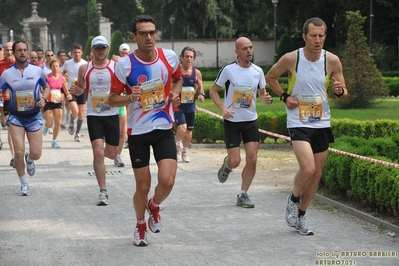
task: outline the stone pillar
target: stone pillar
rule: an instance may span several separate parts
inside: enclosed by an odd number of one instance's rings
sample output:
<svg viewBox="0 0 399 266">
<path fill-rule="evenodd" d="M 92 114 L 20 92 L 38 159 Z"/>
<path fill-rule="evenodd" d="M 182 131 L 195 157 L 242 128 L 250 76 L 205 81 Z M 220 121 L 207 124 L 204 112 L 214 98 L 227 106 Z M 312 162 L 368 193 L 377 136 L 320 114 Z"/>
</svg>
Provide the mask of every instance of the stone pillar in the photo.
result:
<svg viewBox="0 0 399 266">
<path fill-rule="evenodd" d="M 32 2 L 32 13 L 31 17 L 23 19 L 23 22 L 19 22 L 23 27 L 23 38 L 28 44 L 30 52 L 36 50 L 39 48 L 44 50 L 44 51 L 49 49 L 48 36 L 48 25 L 51 23 L 46 18 L 42 18 L 38 16 L 37 8 L 38 2 Z"/>
<path fill-rule="evenodd" d="M 99 27 L 100 35 L 105 37 L 109 42 L 111 45 L 111 36 L 112 38 L 111 31 L 111 25 L 114 23 L 109 21 L 109 19 L 102 16 L 102 10 L 101 12 L 102 6 L 101 2 L 97 4 L 100 19 L 99 20 Z"/>
</svg>

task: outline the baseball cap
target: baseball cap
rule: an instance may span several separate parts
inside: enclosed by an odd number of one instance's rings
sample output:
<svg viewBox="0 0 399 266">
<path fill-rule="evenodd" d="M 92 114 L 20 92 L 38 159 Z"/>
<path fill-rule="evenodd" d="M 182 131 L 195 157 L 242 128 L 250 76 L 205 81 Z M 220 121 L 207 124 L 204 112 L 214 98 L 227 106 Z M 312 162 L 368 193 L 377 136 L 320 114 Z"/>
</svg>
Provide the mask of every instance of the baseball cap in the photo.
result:
<svg viewBox="0 0 399 266">
<path fill-rule="evenodd" d="M 124 43 L 122 43 L 119 47 L 119 51 L 121 51 L 121 52 L 126 50 L 129 51 L 130 51 L 130 48 L 128 44 Z"/>
<path fill-rule="evenodd" d="M 2 44 L 0 44 L 0 49 L 3 49 L 4 48 Z"/>
<path fill-rule="evenodd" d="M 108 41 L 105 37 L 101 36 L 98 36 L 94 38 L 93 39 L 91 43 L 91 47 L 95 48 L 101 46 L 105 47 L 109 47 Z"/>
</svg>

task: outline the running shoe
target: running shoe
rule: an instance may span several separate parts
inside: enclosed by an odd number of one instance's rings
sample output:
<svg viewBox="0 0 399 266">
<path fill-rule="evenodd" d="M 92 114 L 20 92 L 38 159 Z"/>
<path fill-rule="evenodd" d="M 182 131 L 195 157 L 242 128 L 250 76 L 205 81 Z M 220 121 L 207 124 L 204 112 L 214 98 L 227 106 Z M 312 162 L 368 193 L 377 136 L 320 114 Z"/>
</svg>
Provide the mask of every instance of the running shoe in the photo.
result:
<svg viewBox="0 0 399 266">
<path fill-rule="evenodd" d="M 247 193 L 242 193 L 238 195 L 237 194 L 237 199 L 236 206 L 239 206 L 245 208 L 254 208 L 255 206 L 255 204 L 251 202 L 251 200 L 249 198 Z"/>
<path fill-rule="evenodd" d="M 189 158 L 187 150 L 184 150 L 182 153 L 182 162 L 187 163 L 189 163 Z"/>
<path fill-rule="evenodd" d="M 52 148 L 60 148 L 60 147 L 57 141 L 55 140 L 53 140 L 51 146 L 52 144 Z"/>
<path fill-rule="evenodd" d="M 302 235 L 314 235 L 314 233 L 312 229 L 310 227 L 307 222 L 307 220 L 305 216 L 300 216 L 302 217 L 299 217 L 296 223 L 296 230 Z"/>
<path fill-rule="evenodd" d="M 74 139 L 76 142 L 80 142 L 80 137 L 78 133 L 76 133 Z"/>
<path fill-rule="evenodd" d="M 65 123 L 65 121 L 63 121 L 60 125 L 61 130 L 62 129 L 65 129 L 66 128 Z"/>
<path fill-rule="evenodd" d="M 150 230 L 154 233 L 158 233 L 161 231 L 162 225 L 161 221 L 161 217 L 159 213 L 160 212 L 159 205 L 156 210 L 151 210 L 150 208 L 150 204 L 151 198 L 148 202 L 147 207 L 147 211 L 148 211 L 150 216 L 148 220 L 148 225 Z"/>
<path fill-rule="evenodd" d="M 43 127 L 43 135 L 46 136 L 49 132 L 49 128 L 45 127 Z"/>
<path fill-rule="evenodd" d="M 128 141 L 126 140 L 124 144 L 124 149 L 128 149 L 129 147 Z"/>
<path fill-rule="evenodd" d="M 121 156 L 117 156 L 114 160 L 114 165 L 118 167 L 123 167 L 125 166 L 120 157 Z"/>
<path fill-rule="evenodd" d="M 288 195 L 287 200 L 287 204 L 285 212 L 285 221 L 288 226 L 292 227 L 296 227 L 297 222 L 298 218 L 299 202 L 296 203 L 291 200 L 292 192 Z"/>
<path fill-rule="evenodd" d="M 229 169 L 228 169 L 226 165 L 226 161 L 228 157 L 226 156 L 224 159 L 224 161 L 222 167 L 219 169 L 218 174 L 218 178 L 221 183 L 225 183 L 227 180 L 228 179 L 228 175 L 233 171 Z"/>
<path fill-rule="evenodd" d="M 28 152 L 26 152 L 25 155 L 26 168 L 29 175 L 32 176 L 35 174 L 36 168 L 35 162 L 32 159 L 31 162 L 28 162 L 27 160 L 29 156 L 30 153 Z"/>
<path fill-rule="evenodd" d="M 180 144 L 176 144 L 177 162 L 178 160 L 179 162 L 182 158 L 182 144 L 178 145 Z"/>
<path fill-rule="evenodd" d="M 107 191 L 101 190 L 99 194 L 99 197 L 97 202 L 97 206 L 103 206 L 108 205 L 108 195 Z"/>
<path fill-rule="evenodd" d="M 74 126 L 74 122 L 71 121 L 69 124 L 69 126 L 68 131 L 70 135 L 73 135 L 75 132 Z"/>
<path fill-rule="evenodd" d="M 141 247 L 146 246 L 148 245 L 147 238 L 147 231 L 146 226 L 137 226 L 135 229 L 134 235 L 134 239 L 133 242 L 134 246 L 138 246 Z"/>
<path fill-rule="evenodd" d="M 28 184 L 23 184 L 22 186 L 21 184 L 19 195 L 22 196 L 28 196 L 30 195 L 29 186 Z"/>
<path fill-rule="evenodd" d="M 48 128 L 48 132 L 49 134 L 53 134 L 53 132 L 52 128 Z"/>
</svg>

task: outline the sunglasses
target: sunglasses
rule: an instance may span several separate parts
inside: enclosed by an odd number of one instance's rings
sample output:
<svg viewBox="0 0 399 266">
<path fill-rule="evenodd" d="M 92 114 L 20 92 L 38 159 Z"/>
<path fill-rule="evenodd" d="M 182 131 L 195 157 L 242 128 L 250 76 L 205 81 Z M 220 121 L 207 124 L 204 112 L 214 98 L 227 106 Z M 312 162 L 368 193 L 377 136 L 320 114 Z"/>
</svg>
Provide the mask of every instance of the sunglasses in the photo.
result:
<svg viewBox="0 0 399 266">
<path fill-rule="evenodd" d="M 136 34 L 137 35 L 144 36 L 148 36 L 149 33 L 150 36 L 154 36 L 157 32 L 157 30 L 152 30 L 148 31 L 136 31 L 135 35 Z"/>
<path fill-rule="evenodd" d="M 51 57 L 55 55 L 53 54 L 47 54 L 46 57 L 50 57 L 51 55 Z"/>
</svg>

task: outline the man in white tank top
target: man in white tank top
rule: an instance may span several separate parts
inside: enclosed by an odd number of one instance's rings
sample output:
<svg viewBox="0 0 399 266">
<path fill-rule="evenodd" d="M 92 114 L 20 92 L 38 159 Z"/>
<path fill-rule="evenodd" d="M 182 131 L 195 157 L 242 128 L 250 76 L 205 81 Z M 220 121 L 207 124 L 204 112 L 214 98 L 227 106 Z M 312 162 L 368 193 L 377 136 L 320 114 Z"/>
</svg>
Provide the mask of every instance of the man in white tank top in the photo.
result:
<svg viewBox="0 0 399 266">
<path fill-rule="evenodd" d="M 287 126 L 291 139 L 293 149 L 299 164 L 299 170 L 295 176 L 293 191 L 288 195 L 285 216 L 286 224 L 297 229 L 301 235 L 314 235 L 313 231 L 307 222 L 305 214 L 317 190 L 322 173 L 327 157 L 329 144 L 334 141 L 330 124 L 330 111 L 327 90 L 331 76 L 333 84 L 331 88 L 335 96 L 339 100 L 346 98 L 347 93 L 340 60 L 337 56 L 323 49 L 327 31 L 327 27 L 324 21 L 319 18 L 311 18 L 304 23 L 302 38 L 305 42 L 305 46 L 282 56 L 266 75 L 266 80 L 272 89 L 286 105 L 287 117 Z M 288 70 L 289 80 L 287 93 L 282 89 L 277 79 Z"/>
<path fill-rule="evenodd" d="M 108 194 L 106 184 L 105 168 L 104 157 L 114 160 L 116 158 L 119 141 L 119 124 L 118 109 L 108 107 L 108 96 L 110 92 L 111 80 L 115 67 L 115 62 L 107 59 L 109 48 L 108 40 L 102 36 L 97 36 L 92 40 L 91 47 L 91 51 L 94 57 L 92 61 L 79 67 L 77 83 L 71 85 L 70 91 L 76 95 L 85 95 L 87 102 L 87 125 L 88 129 L 94 156 L 93 165 L 100 190 L 99 198 L 96 205 L 108 205 Z"/>
</svg>

